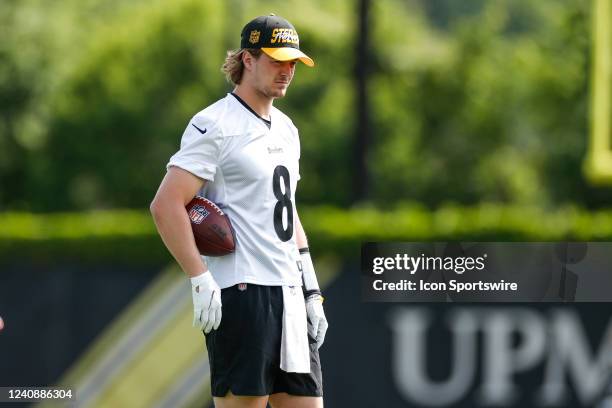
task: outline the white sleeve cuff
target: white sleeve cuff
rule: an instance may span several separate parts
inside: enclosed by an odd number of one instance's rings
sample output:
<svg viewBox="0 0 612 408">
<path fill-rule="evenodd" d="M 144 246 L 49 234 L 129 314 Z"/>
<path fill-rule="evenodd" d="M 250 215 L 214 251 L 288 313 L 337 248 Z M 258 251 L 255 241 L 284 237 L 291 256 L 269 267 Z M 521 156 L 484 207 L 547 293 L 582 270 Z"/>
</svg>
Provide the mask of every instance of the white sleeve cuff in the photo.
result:
<svg viewBox="0 0 612 408">
<path fill-rule="evenodd" d="M 214 166 L 210 166 L 200 163 L 184 161 L 185 160 L 176 160 L 173 156 L 165 167 L 168 171 L 172 166 L 180 168 L 191 173 L 200 178 L 205 180 L 214 181 L 214 177 L 216 170 Z"/>
</svg>

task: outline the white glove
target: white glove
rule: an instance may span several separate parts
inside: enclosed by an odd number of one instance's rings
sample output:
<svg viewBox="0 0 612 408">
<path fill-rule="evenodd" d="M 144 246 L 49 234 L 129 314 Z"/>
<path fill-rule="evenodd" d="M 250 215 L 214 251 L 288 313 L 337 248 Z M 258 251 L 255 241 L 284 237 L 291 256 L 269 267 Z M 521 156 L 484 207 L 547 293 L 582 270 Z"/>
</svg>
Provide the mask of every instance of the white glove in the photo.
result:
<svg viewBox="0 0 612 408">
<path fill-rule="evenodd" d="M 219 326 L 222 318 L 221 307 L 221 290 L 210 272 L 206 272 L 191 279 L 192 293 L 192 297 L 194 308 L 193 326 L 198 328 L 208 334 L 212 328 L 216 330 Z"/>
<path fill-rule="evenodd" d="M 302 273 L 302 277 L 306 299 L 306 305 L 307 315 L 309 322 L 308 329 L 309 333 L 317 342 L 317 348 L 320 348 L 324 341 L 325 335 L 328 327 L 328 323 L 324 313 L 322 304 L 323 300 L 308 247 L 299 249 L 301 260 L 298 267 Z"/>
<path fill-rule="evenodd" d="M 317 348 L 320 348 L 323 343 L 328 327 L 328 323 L 322 307 L 323 299 L 321 295 L 314 295 L 306 300 L 306 304 L 307 316 L 310 323 L 308 326 L 309 334 L 317 341 Z"/>
</svg>

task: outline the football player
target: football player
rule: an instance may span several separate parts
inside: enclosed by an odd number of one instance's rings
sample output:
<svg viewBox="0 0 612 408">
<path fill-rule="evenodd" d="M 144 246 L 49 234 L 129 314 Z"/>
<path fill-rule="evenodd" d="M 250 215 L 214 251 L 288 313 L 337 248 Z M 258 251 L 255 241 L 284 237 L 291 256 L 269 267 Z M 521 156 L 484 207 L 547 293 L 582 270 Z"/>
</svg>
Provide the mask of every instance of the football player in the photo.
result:
<svg viewBox="0 0 612 408">
<path fill-rule="evenodd" d="M 265 407 L 268 401 L 273 408 L 323 407 L 322 377 L 318 349 L 323 343 L 328 325 L 322 306 L 323 301 L 308 249 L 307 239 L 296 209 L 295 194 L 299 177 L 300 144 L 297 129 L 289 118 L 273 106 L 274 100 L 285 96 L 299 61 L 312 68 L 314 61 L 300 50 L 298 33 L 288 21 L 275 15 L 256 17 L 242 29 L 240 49 L 228 52 L 222 70 L 235 86 L 233 92 L 196 114 L 188 124 L 183 134 L 179 151 L 169 159 L 166 174 L 151 205 L 151 210 L 158 230 L 166 246 L 191 280 L 194 309 L 194 325 L 205 333 L 211 371 L 211 388 L 216 407 Z M 229 217 L 235 231 L 236 248 L 234 253 L 221 257 L 201 257 L 196 247 L 185 206 L 197 193 L 217 203 Z"/>
</svg>

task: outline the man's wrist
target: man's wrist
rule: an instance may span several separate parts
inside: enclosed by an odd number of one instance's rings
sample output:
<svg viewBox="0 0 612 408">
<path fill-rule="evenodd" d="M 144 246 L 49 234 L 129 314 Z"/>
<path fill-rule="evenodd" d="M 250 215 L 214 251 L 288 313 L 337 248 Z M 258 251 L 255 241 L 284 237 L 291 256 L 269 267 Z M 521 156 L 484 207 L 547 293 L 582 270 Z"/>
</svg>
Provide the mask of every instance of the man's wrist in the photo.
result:
<svg viewBox="0 0 612 408">
<path fill-rule="evenodd" d="M 301 259 L 300 264 L 302 275 L 303 287 L 305 292 L 315 293 L 311 291 L 318 291 L 320 295 L 320 290 L 314 269 L 314 267 L 308 247 L 299 249 Z"/>
<path fill-rule="evenodd" d="M 320 292 L 305 296 L 305 299 L 306 303 L 315 301 L 319 301 L 322 303 L 323 303 L 325 299 Z"/>
<path fill-rule="evenodd" d="M 307 300 L 313 297 L 318 296 L 322 296 L 322 295 L 321 291 L 317 289 L 311 290 L 307 290 L 304 288 L 303 287 L 304 298 Z"/>
<path fill-rule="evenodd" d="M 196 276 L 190 277 L 190 281 L 193 288 L 198 288 L 196 287 L 201 286 L 210 281 L 210 280 L 212 276 L 208 271 L 205 271 L 200 274 Z"/>
</svg>

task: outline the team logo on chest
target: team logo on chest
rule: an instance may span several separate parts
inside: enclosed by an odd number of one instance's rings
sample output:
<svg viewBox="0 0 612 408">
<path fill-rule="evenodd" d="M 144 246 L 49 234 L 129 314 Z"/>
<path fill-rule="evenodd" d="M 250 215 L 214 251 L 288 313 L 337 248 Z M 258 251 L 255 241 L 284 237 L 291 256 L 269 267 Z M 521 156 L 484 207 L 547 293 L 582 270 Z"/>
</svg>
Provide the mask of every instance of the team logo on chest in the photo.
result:
<svg viewBox="0 0 612 408">
<path fill-rule="evenodd" d="M 197 224 L 201 224 L 208 216 L 210 214 L 208 210 L 204 207 L 198 205 L 194 205 L 196 206 L 193 206 L 189 213 L 189 217 L 192 223 Z"/>
<path fill-rule="evenodd" d="M 269 146 L 268 145 L 267 150 L 269 154 L 279 153 L 283 153 L 283 148 L 278 146 Z"/>
</svg>

